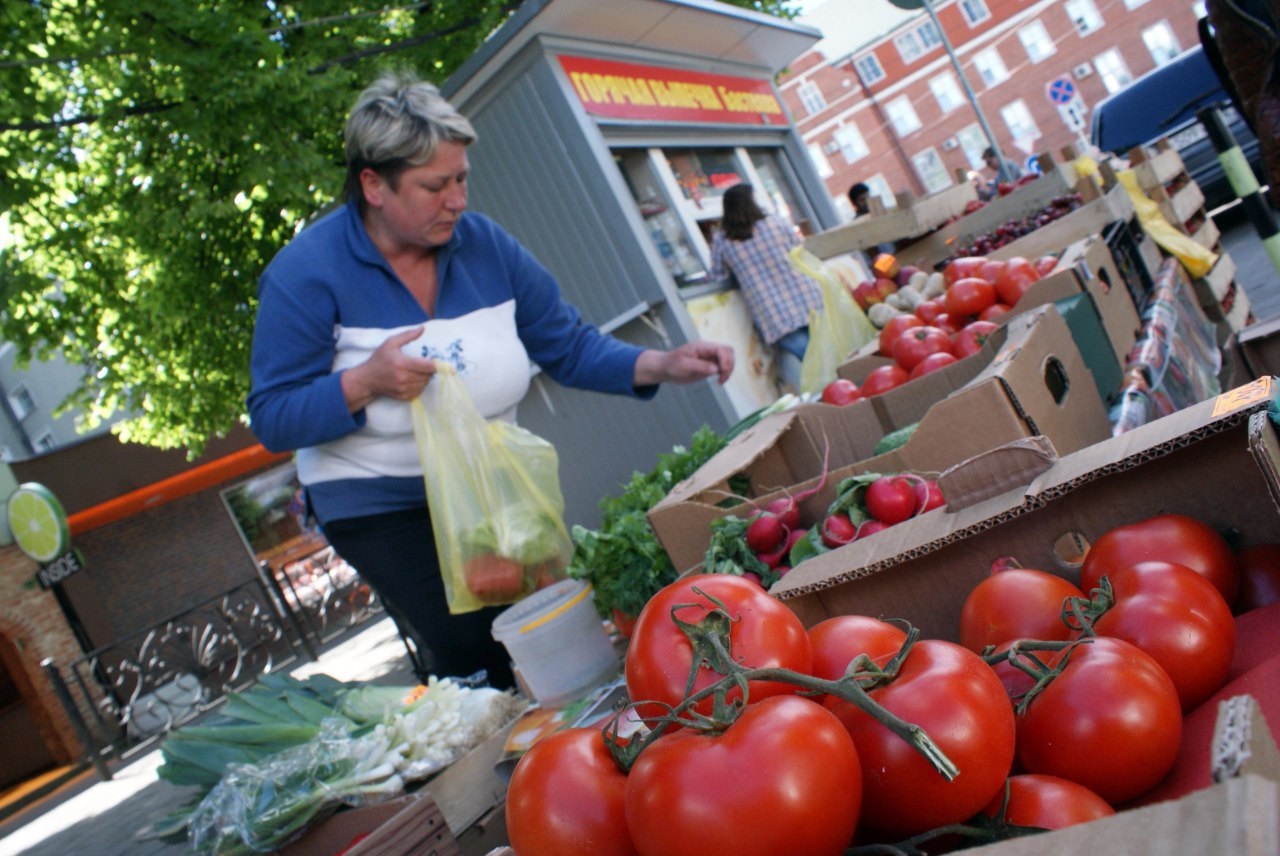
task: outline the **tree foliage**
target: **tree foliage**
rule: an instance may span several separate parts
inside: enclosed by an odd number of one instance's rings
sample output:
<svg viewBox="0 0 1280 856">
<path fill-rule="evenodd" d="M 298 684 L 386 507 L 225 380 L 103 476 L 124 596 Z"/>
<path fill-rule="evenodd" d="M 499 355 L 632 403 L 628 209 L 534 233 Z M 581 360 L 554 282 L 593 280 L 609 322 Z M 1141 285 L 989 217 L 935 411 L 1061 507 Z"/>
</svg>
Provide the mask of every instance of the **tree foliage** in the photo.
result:
<svg viewBox="0 0 1280 856">
<path fill-rule="evenodd" d="M 313 215 L 333 202 L 342 187 L 342 124 L 355 95 L 385 67 L 410 67 L 426 78 L 442 83 L 519 4 L 497 0 L 455 0 L 366 6 L 346 0 L 147 0 L 8 0 L 0 5 L 0 218 L 0 240 L 0 308 L 0 335 L 25 359 L 61 354 L 88 369 L 82 386 L 61 406 L 83 413 L 90 428 L 120 411 L 131 416 L 113 427 L 124 440 L 197 452 L 243 419 L 257 276 L 268 261 Z M 734 5 L 790 16 L 787 0 L 741 0 Z"/>
</svg>

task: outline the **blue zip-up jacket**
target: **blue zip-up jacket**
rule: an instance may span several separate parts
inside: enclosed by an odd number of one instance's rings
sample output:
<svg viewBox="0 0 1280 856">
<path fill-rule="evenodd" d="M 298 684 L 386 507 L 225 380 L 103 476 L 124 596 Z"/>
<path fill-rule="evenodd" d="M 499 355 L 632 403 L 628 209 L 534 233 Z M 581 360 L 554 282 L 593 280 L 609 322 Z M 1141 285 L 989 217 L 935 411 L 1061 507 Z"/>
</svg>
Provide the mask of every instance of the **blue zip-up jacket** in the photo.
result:
<svg viewBox="0 0 1280 856">
<path fill-rule="evenodd" d="M 319 522 L 424 506 L 427 498 L 408 403 L 384 398 L 353 414 L 347 409 L 340 382 L 340 371 L 363 362 L 390 336 L 425 323 L 425 332 L 405 350 L 456 364 L 482 416 L 511 419 L 531 380 L 530 359 L 552 378 L 565 386 L 648 398 L 656 393 L 656 387 L 633 387 L 634 366 L 642 348 L 608 337 L 582 320 L 578 311 L 562 299 L 555 279 L 528 251 L 492 220 L 476 212 L 464 212 L 449 243 L 439 250 L 437 311 L 430 317 L 409 292 L 369 238 L 354 202 L 349 202 L 302 231 L 266 268 L 259 284 L 259 304 L 251 358 L 251 389 L 247 401 L 253 433 L 273 451 L 297 450 L 297 470 Z"/>
</svg>

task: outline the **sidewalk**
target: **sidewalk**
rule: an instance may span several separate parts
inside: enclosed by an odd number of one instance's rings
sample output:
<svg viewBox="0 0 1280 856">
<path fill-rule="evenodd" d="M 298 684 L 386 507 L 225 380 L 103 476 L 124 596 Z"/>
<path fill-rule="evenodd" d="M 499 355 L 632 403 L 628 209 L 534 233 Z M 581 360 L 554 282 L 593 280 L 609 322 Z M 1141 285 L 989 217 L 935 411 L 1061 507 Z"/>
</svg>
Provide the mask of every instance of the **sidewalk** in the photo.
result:
<svg viewBox="0 0 1280 856">
<path fill-rule="evenodd" d="M 187 801 L 189 790 L 157 779 L 156 771 L 163 761 L 158 746 L 113 769 L 113 780 L 103 782 L 91 768 L 48 796 L 0 822 L 0 856 L 70 856 L 177 856 L 188 852 L 187 845 L 135 840 L 135 832 Z M 299 679 L 322 672 L 340 680 L 361 680 L 379 684 L 412 686 L 417 683 L 403 644 L 392 621 L 384 615 L 323 650 L 316 662 L 303 661 L 287 671 Z"/>
</svg>

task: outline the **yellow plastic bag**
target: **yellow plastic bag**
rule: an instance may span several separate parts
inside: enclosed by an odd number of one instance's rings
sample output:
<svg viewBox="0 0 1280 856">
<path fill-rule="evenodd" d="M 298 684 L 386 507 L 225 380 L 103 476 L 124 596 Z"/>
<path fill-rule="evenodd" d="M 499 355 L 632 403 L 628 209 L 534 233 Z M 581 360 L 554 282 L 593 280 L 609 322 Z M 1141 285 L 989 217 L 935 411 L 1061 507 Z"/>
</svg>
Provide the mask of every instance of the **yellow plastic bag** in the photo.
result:
<svg viewBox="0 0 1280 856">
<path fill-rule="evenodd" d="M 822 312 L 811 311 L 809 321 L 810 339 L 801 366 L 800 391 L 804 393 L 818 393 L 836 377 L 836 369 L 854 352 L 876 337 L 877 332 L 839 278 L 830 272 L 820 259 L 800 245 L 788 252 L 789 260 L 794 268 L 818 282 L 822 288 L 823 302 Z"/>
<path fill-rule="evenodd" d="M 1160 210 L 1158 205 L 1143 193 L 1132 170 L 1126 170 L 1118 173 L 1118 177 L 1132 200 L 1141 225 L 1160 247 L 1180 261 L 1192 277 L 1203 277 L 1211 270 L 1218 258 L 1217 254 L 1203 246 L 1171 225 Z"/>
<path fill-rule="evenodd" d="M 574 548 L 563 519 L 564 502 L 559 483 L 557 452 L 549 442 L 515 425 L 500 420 L 488 421 L 476 410 L 463 381 L 452 365 L 438 362 L 438 372 L 421 397 L 411 402 L 414 429 L 423 470 L 436 545 L 450 613 L 461 614 L 487 606 L 513 603 L 537 589 L 563 578 Z"/>
</svg>

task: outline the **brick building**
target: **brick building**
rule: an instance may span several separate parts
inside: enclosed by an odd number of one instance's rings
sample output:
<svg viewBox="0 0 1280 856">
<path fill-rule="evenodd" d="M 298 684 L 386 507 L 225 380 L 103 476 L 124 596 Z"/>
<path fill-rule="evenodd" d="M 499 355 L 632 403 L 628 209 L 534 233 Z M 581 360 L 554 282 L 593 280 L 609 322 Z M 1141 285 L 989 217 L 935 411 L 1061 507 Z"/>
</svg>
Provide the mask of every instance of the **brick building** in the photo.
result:
<svg viewBox="0 0 1280 856">
<path fill-rule="evenodd" d="M 782 93 L 837 206 L 852 218 L 846 194 L 850 185 L 862 180 L 888 204 L 903 190 L 925 195 L 953 184 L 957 169 L 988 173 L 980 158 L 989 142 L 928 11 L 884 13 L 890 0 L 827 0 L 802 20 L 821 30 L 826 38 L 794 63 L 780 81 Z M 1088 106 L 1198 43 L 1197 20 L 1204 15 L 1204 3 L 1183 0 L 934 0 L 933 8 L 987 122 L 1005 156 L 1022 163 L 1040 152 L 1054 152 L 1081 139 L 1048 96 L 1047 85 L 1059 78 L 1069 79 L 1087 114 Z"/>
</svg>

